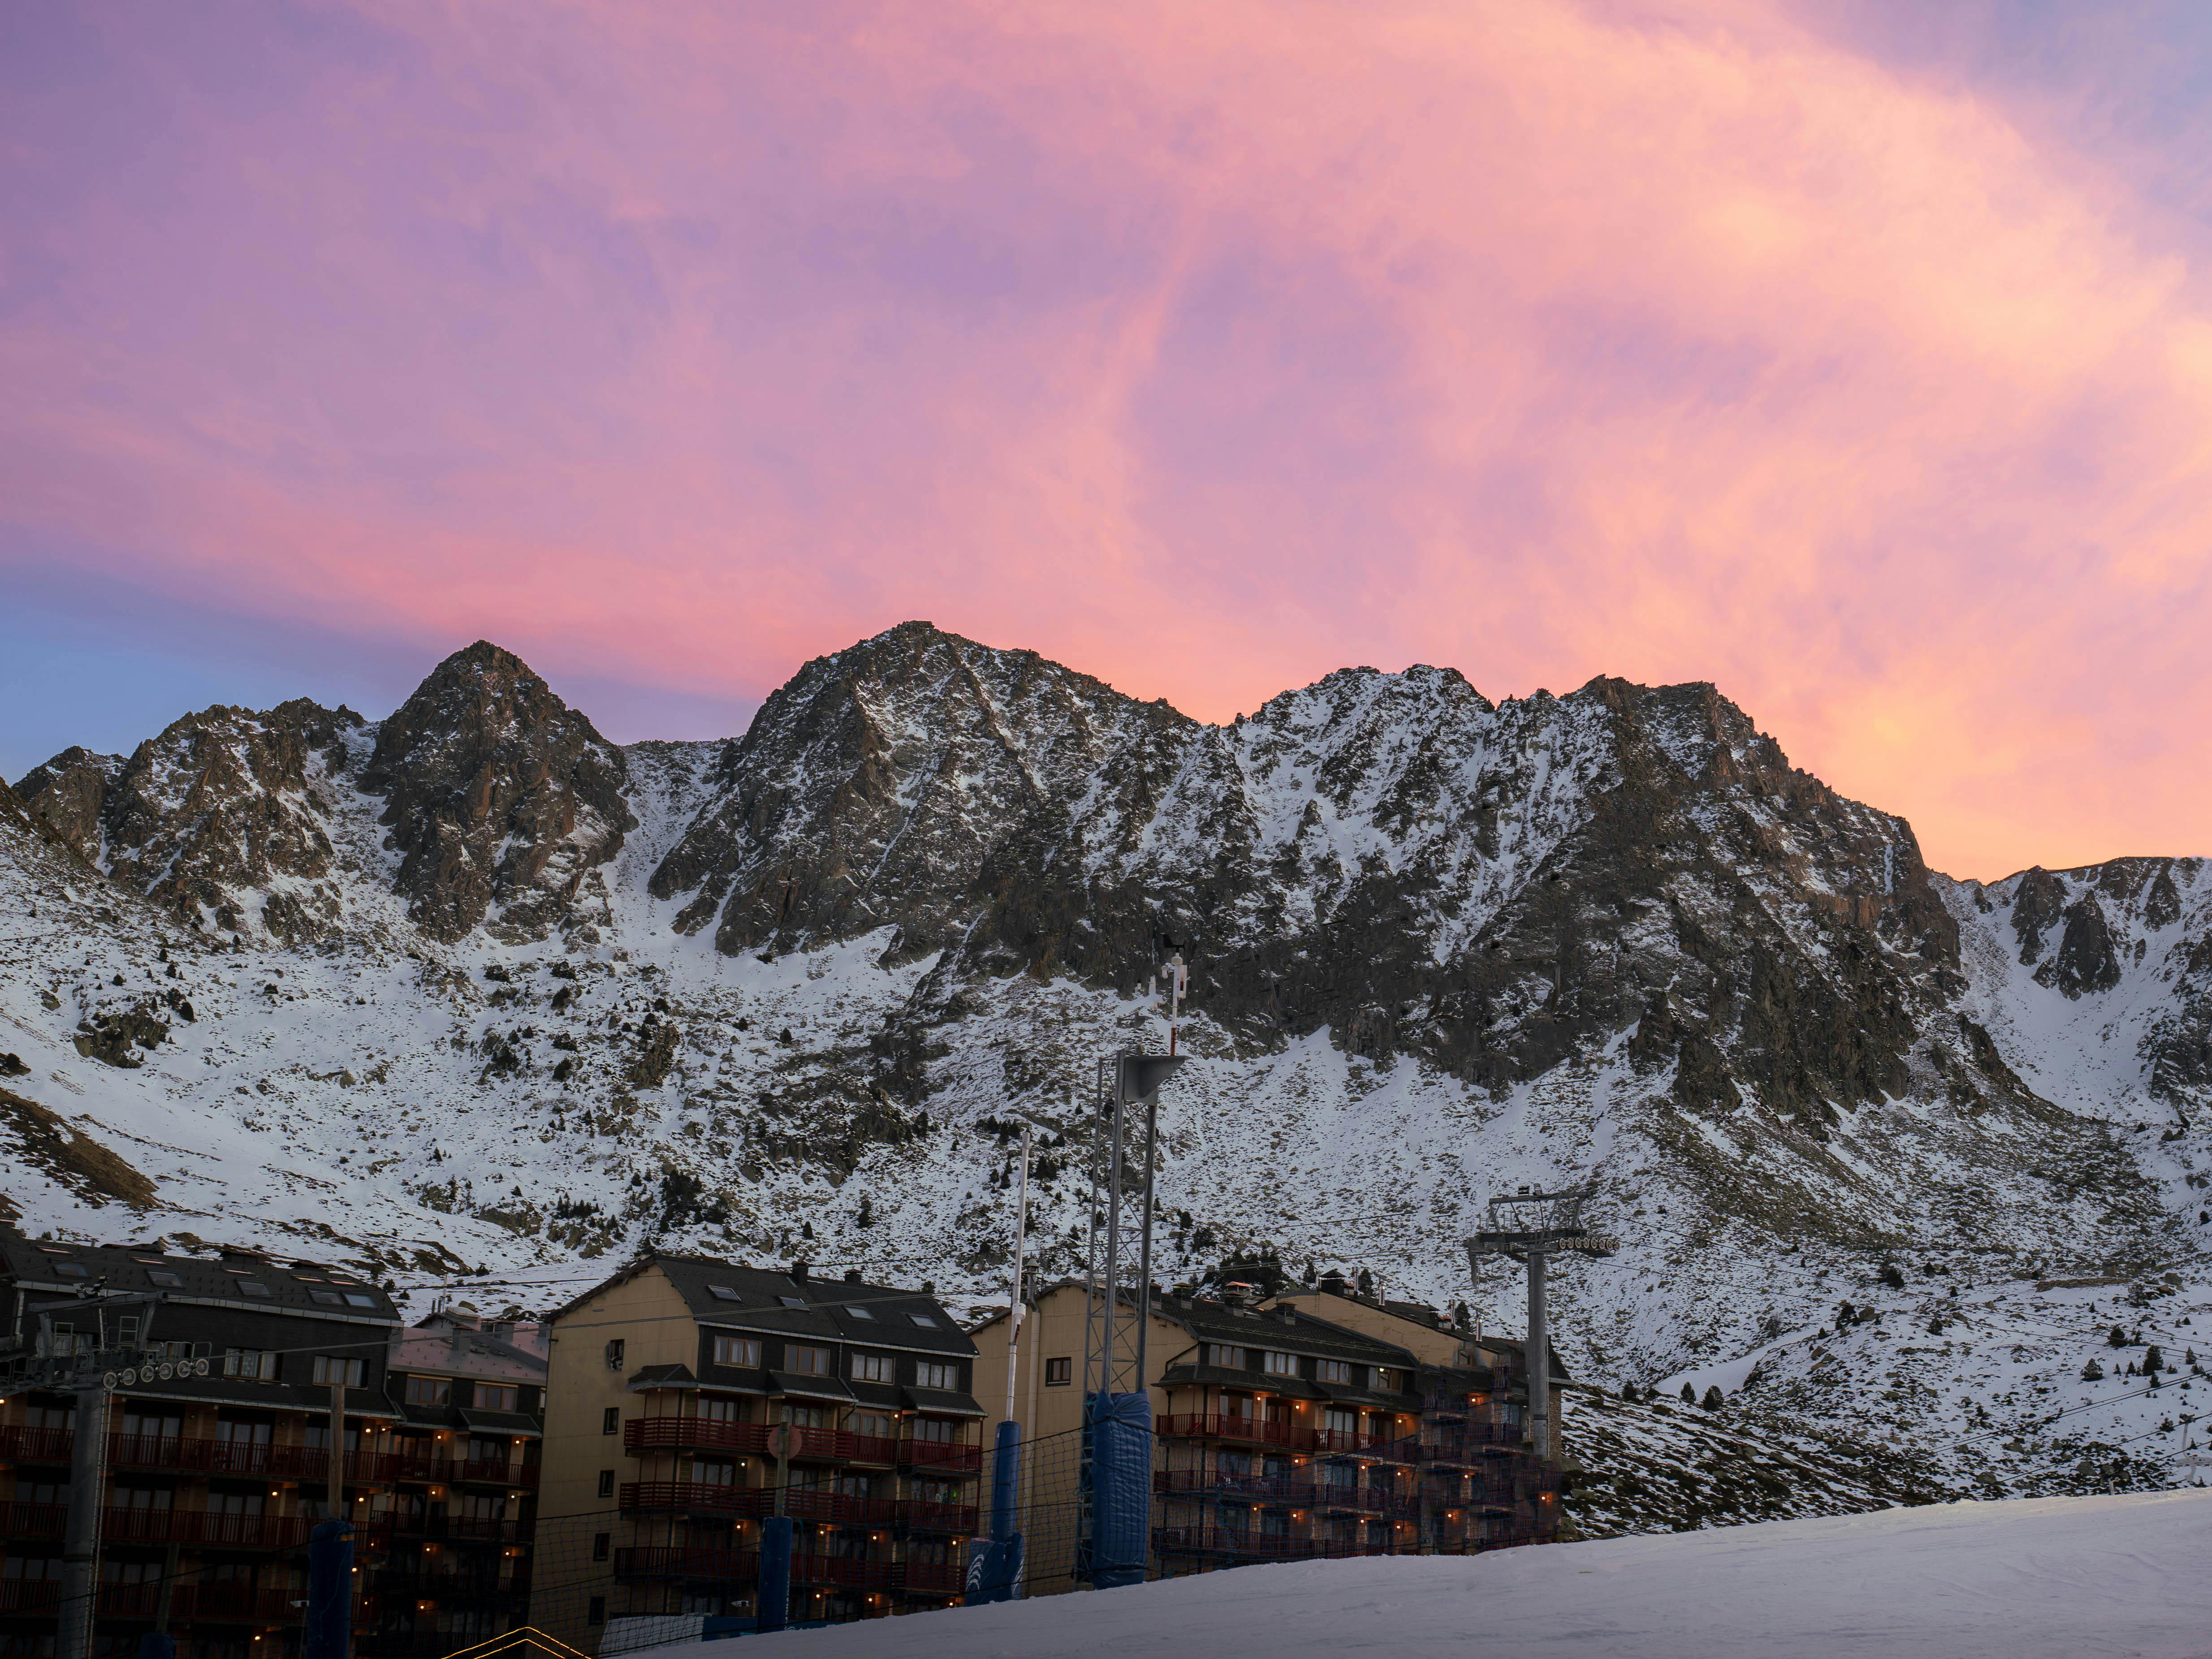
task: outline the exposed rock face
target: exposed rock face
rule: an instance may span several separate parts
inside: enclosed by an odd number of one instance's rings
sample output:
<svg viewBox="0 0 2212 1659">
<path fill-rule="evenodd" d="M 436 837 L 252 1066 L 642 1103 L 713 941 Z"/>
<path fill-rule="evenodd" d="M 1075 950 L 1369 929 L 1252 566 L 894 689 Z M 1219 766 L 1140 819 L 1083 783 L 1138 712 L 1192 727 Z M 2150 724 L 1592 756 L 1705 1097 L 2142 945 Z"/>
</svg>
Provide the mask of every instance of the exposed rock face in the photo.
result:
<svg viewBox="0 0 2212 1659">
<path fill-rule="evenodd" d="M 712 804 L 652 878 L 656 896 L 693 895 L 678 925 L 696 928 L 718 914 L 720 949 L 790 948 L 896 924 L 902 953 L 953 946 L 969 968 L 1120 981 L 1180 949 L 1211 1015 L 1267 1042 L 1327 1027 L 1346 1048 L 1382 1060 L 1405 1051 L 1496 1090 L 1537 1075 L 1589 1043 L 1644 1021 L 1644 1054 L 1676 1067 L 1684 1101 L 1729 1110 L 1750 1092 L 1818 1135 L 1835 1109 L 1900 1091 L 1917 1017 L 1957 981 L 1958 933 L 1903 823 L 1844 799 L 1801 771 L 1710 685 L 1647 690 L 1603 679 L 1573 695 L 1493 706 L 1451 670 L 1342 671 L 1229 728 L 1207 727 L 1044 662 L 909 624 L 805 668 L 723 758 Z M 1645 1012 L 1666 996 L 1665 1041 Z"/>
<path fill-rule="evenodd" d="M 619 852 L 624 833 L 636 825 L 622 797 L 627 777 L 623 757 L 515 656 L 481 641 L 443 661 L 380 730 L 361 785 L 387 801 L 381 821 L 404 858 L 396 881 L 416 923 L 436 939 L 456 939 L 488 919 L 523 934 L 541 934 L 561 920 L 591 871 Z"/>
<path fill-rule="evenodd" d="M 768 700 L 743 740 L 729 745 L 708 784 L 716 797 L 650 877 L 656 898 L 691 895 L 677 923 L 688 933 L 716 921 L 716 945 L 726 952 L 837 938 L 898 922 L 903 951 L 921 955 L 960 936 L 994 861 L 1058 845 L 1103 769 L 1104 788 L 1146 789 L 1146 756 L 1175 753 L 1200 727 L 1164 707 L 1139 705 L 1102 684 L 1025 653 L 990 650 L 913 623 L 807 665 Z"/>
<path fill-rule="evenodd" d="M 331 859 L 327 801 L 319 796 L 317 751 L 329 750 L 363 722 L 349 709 L 330 710 L 300 698 L 263 714 L 222 705 L 179 719 L 122 762 L 80 749 L 68 750 L 23 779 L 29 810 L 114 879 L 191 923 L 234 931 L 258 925 L 280 941 L 318 938 L 334 927 L 339 913 L 337 890 L 326 884 Z"/>
<path fill-rule="evenodd" d="M 80 746 L 70 747 L 25 775 L 15 787 L 15 793 L 26 806 L 79 854 L 96 863 L 100 858 L 103 839 L 103 811 L 106 793 L 125 764 L 121 757 L 98 754 Z"/>
<path fill-rule="evenodd" d="M 2112 988 L 2121 978 L 2111 930 L 2095 893 L 2086 893 L 2064 910 L 2065 927 L 2057 955 L 2037 973 L 2038 981 L 2056 988 L 2070 998 Z"/>
</svg>

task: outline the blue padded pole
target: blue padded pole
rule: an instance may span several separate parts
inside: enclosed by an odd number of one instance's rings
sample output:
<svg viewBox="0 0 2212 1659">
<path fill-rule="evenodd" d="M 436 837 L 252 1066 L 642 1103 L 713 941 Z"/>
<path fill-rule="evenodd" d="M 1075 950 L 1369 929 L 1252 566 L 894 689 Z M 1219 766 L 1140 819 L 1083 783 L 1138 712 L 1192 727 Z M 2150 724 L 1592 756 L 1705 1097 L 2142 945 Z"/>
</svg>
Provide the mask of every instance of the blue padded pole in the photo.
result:
<svg viewBox="0 0 2212 1659">
<path fill-rule="evenodd" d="M 174 1659 L 175 1647 L 173 1639 L 165 1632 L 153 1632 L 142 1635 L 137 1659 Z"/>
<path fill-rule="evenodd" d="M 303 1652 L 304 1659 L 349 1659 L 352 1600 L 353 1528 L 345 1521 L 331 1519 L 318 1522 L 309 1540 L 309 1581 Z"/>
<path fill-rule="evenodd" d="M 784 1629 L 788 1621 L 793 1531 L 793 1519 L 787 1516 L 775 1516 L 762 1521 L 757 1607 L 757 1630 L 765 1632 Z"/>
<path fill-rule="evenodd" d="M 1004 1542 L 1014 1536 L 1015 1510 L 1020 1456 L 1019 1425 L 1009 1419 L 997 1425 L 994 1462 L 990 1535 L 994 1541 Z"/>
</svg>

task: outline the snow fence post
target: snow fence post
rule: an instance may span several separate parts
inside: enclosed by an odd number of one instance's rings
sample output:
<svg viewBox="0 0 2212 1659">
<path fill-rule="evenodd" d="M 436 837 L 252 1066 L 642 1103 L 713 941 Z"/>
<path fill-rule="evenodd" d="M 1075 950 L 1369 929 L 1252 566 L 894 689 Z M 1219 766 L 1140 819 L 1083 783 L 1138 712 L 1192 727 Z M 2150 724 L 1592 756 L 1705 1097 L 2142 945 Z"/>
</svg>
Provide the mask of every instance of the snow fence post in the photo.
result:
<svg viewBox="0 0 2212 1659">
<path fill-rule="evenodd" d="M 756 1620 L 757 1631 L 764 1632 L 785 1628 L 788 1620 L 793 1528 L 791 1517 L 780 1515 L 764 1518 L 761 1524 Z"/>
<path fill-rule="evenodd" d="M 349 1659 L 352 1604 L 353 1528 L 346 1521 L 328 1518 L 318 1523 L 311 1534 L 308 1551 L 309 1581 L 303 1650 L 304 1659 Z"/>
</svg>

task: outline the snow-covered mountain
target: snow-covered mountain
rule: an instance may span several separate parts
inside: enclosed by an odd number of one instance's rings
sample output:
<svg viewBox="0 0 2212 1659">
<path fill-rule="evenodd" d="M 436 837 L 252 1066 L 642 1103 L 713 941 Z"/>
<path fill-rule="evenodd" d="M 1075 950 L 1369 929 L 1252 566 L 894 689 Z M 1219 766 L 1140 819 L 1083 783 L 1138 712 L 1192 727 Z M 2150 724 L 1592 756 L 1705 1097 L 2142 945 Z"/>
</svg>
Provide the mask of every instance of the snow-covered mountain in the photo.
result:
<svg viewBox="0 0 2212 1659">
<path fill-rule="evenodd" d="M 1495 1190 L 1588 1179 L 1621 1254 L 1562 1274 L 1562 1342 L 1577 1374 L 1616 1386 L 1732 1363 L 1745 1410 L 1784 1386 L 1790 1343 L 1821 1346 L 1835 1307 L 1984 1287 L 2057 1379 L 2082 1366 L 2024 1284 L 2069 1278 L 2120 1281 L 2131 1328 L 2192 1306 L 2212 1103 L 2212 883 L 2202 860 L 2138 859 L 1978 885 L 1929 872 L 1905 822 L 1834 794 L 1708 685 L 1644 688 L 1613 680 L 1493 705 L 1449 669 L 1344 670 L 1227 726 L 1206 726 L 1044 660 L 909 623 L 805 666 L 733 742 L 611 745 L 514 656 L 482 643 L 448 659 L 385 721 L 307 703 L 189 714 L 125 758 L 67 750 L 0 796 L 0 1200 L 24 1229 L 91 1237 L 190 1237 L 361 1260 L 411 1284 L 484 1267 L 499 1297 L 546 1301 L 647 1240 L 908 1274 L 979 1300 L 1004 1292 L 1010 1124 L 1024 1114 L 1052 1130 L 1039 1171 L 1045 1269 L 1074 1266 L 1082 1237 L 1080 1119 L 1098 1056 L 1164 1035 L 1146 982 L 1170 950 L 1192 964 L 1188 1066 L 1164 1100 L 1166 1278 L 1198 1275 L 1234 1249 L 1370 1269 L 1394 1294 L 1468 1298 L 1460 1237 Z M 1867 1412 L 1806 1385 L 1789 1409 L 1864 1426 Z M 1516 1319 L 1503 1275 L 1473 1297 L 1487 1319 Z"/>
</svg>

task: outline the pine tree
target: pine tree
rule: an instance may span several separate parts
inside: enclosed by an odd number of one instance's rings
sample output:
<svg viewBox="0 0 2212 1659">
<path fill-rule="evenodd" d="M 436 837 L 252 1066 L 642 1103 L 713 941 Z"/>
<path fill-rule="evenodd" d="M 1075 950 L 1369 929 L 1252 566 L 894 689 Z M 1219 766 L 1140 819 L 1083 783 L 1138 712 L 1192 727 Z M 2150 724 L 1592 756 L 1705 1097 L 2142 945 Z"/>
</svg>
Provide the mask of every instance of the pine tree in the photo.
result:
<svg viewBox="0 0 2212 1659">
<path fill-rule="evenodd" d="M 2143 1372 L 2149 1375 L 2154 1375 L 2166 1368 L 2161 1349 L 2159 1345 L 2153 1344 L 2148 1346 L 2142 1364 Z"/>
<path fill-rule="evenodd" d="M 2111 1328 L 2107 1340 L 2110 1346 L 2115 1348 L 2122 1348 L 2128 1346 L 2126 1334 L 2119 1325 L 2115 1324 Z"/>
<path fill-rule="evenodd" d="M 1686 1382 L 1681 1389 L 1680 1398 L 1686 1403 L 1693 1405 L 1697 1403 L 1697 1396 L 1692 1385 Z"/>
<path fill-rule="evenodd" d="M 2101 1381 L 2105 1375 L 2102 1365 L 2093 1357 L 2085 1365 L 2081 1372 L 2081 1380 L 2087 1382 Z"/>
<path fill-rule="evenodd" d="M 1711 1411 L 1722 1409 L 1725 1402 L 1722 1392 L 1717 1385 L 1709 1386 L 1701 1402 L 1705 1409 Z"/>
<path fill-rule="evenodd" d="M 874 1218 L 871 1195 L 864 1194 L 861 1199 L 856 1217 L 856 1225 L 866 1228 L 872 1225 Z"/>
</svg>

